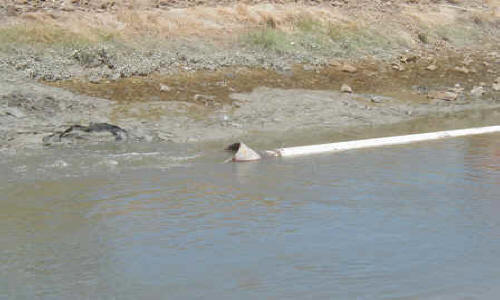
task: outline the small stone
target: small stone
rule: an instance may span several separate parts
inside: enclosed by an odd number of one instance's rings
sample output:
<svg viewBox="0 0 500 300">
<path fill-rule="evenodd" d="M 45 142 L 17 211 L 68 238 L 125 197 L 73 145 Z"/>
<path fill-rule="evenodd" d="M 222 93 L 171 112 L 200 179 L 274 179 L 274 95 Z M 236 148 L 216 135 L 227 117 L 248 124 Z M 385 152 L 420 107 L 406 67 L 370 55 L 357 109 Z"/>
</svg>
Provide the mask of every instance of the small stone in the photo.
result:
<svg viewBox="0 0 500 300">
<path fill-rule="evenodd" d="M 428 98 L 435 99 L 443 100 L 448 101 L 453 101 L 457 99 L 458 95 L 457 93 L 448 91 L 432 91 L 428 93 Z"/>
<path fill-rule="evenodd" d="M 341 71 L 349 73 L 353 73 L 357 72 L 357 68 L 352 65 L 346 63 L 342 66 Z"/>
<path fill-rule="evenodd" d="M 205 95 L 200 94 L 196 94 L 192 97 L 195 102 L 199 102 L 205 105 L 206 106 L 210 106 L 215 104 L 215 96 Z"/>
<path fill-rule="evenodd" d="M 464 90 L 458 82 L 453 88 L 448 89 L 448 91 L 453 92 L 458 94 L 463 92 Z"/>
<path fill-rule="evenodd" d="M 425 69 L 429 71 L 433 71 L 437 70 L 438 67 L 436 65 L 432 64 L 428 66 L 425 68 Z"/>
<path fill-rule="evenodd" d="M 385 102 L 385 99 L 383 97 L 377 96 L 371 96 L 370 99 L 371 102 L 376 103 L 381 103 Z"/>
<path fill-rule="evenodd" d="M 329 65 L 333 67 L 340 67 L 341 65 L 341 64 L 339 61 L 335 60 L 331 60 L 330 62 L 329 60 Z"/>
<path fill-rule="evenodd" d="M 493 83 L 492 85 L 492 89 L 495 91 L 500 91 L 500 83 Z"/>
<path fill-rule="evenodd" d="M 109 80 L 110 79 L 114 81 L 119 80 L 122 76 L 122 74 L 118 72 L 114 73 L 113 73 L 109 76 Z"/>
<path fill-rule="evenodd" d="M 416 62 L 417 60 L 417 56 L 413 55 L 408 56 L 404 55 L 401 55 L 399 59 L 400 59 L 400 62 L 406 64 L 412 62 Z"/>
<path fill-rule="evenodd" d="M 468 69 L 465 67 L 455 67 L 454 70 L 461 73 L 466 74 L 468 74 L 470 72 L 469 69 Z"/>
<path fill-rule="evenodd" d="M 481 97 L 485 92 L 484 88 L 481 86 L 474 86 L 471 90 L 470 92 L 471 96 L 477 97 Z"/>
<path fill-rule="evenodd" d="M 101 82 L 102 78 L 100 75 L 96 74 L 91 74 L 88 79 L 90 83 L 97 84 L 99 84 Z"/>
<path fill-rule="evenodd" d="M 303 65 L 303 70 L 306 71 L 314 71 L 315 69 L 316 68 L 312 65 Z"/>
<path fill-rule="evenodd" d="M 497 77 L 494 82 L 495 83 L 500 84 L 500 77 Z"/>
<path fill-rule="evenodd" d="M 171 88 L 167 85 L 164 84 L 160 84 L 160 91 L 163 92 L 167 92 L 171 90 Z"/>
<path fill-rule="evenodd" d="M 52 167 L 57 168 L 64 168 L 68 166 L 68 163 L 62 160 L 56 160 L 53 164 L 49 165 Z"/>
<path fill-rule="evenodd" d="M 346 84 L 342 84 L 340 91 L 343 93 L 352 93 L 352 88 Z"/>
<path fill-rule="evenodd" d="M 392 67 L 393 69 L 399 71 L 403 71 L 405 70 L 404 66 L 397 64 L 393 64 Z"/>
</svg>

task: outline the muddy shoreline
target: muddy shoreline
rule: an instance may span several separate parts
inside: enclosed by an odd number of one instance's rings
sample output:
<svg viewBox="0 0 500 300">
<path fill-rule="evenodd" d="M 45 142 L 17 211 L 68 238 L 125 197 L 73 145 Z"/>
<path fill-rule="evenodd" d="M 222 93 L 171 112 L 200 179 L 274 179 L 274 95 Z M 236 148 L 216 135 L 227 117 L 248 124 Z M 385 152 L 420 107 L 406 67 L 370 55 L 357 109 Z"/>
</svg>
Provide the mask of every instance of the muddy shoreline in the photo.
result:
<svg viewBox="0 0 500 300">
<path fill-rule="evenodd" d="M 469 90 L 460 92 L 456 100 L 430 99 L 421 93 L 418 85 L 413 92 L 400 90 L 401 97 L 369 93 L 342 93 L 338 89 L 322 90 L 257 86 L 250 91 L 230 94 L 219 102 L 216 98 L 205 95 L 206 102 L 199 102 L 201 96 L 193 101 L 150 101 L 118 101 L 71 92 L 69 87 L 63 89 L 23 78 L 10 76 L 8 80 L 0 81 L 2 105 L 0 119 L 2 137 L 0 147 L 14 149 L 49 147 L 59 145 L 74 145 L 105 142 L 119 143 L 130 142 L 221 143 L 221 147 L 227 142 L 261 135 L 281 137 L 286 142 L 285 136 L 292 136 L 299 132 L 310 131 L 337 133 L 353 128 L 369 128 L 431 117 L 443 119 L 443 123 L 457 115 L 477 114 L 487 110 L 490 114 L 500 114 L 500 100 L 497 93 L 485 86 L 486 93 L 480 96 L 472 96 Z M 61 141 L 48 139 L 52 135 L 63 132 L 73 125 L 86 126 L 93 123 L 109 123 L 124 129 L 128 134 L 126 140 L 116 141 L 112 134 L 78 137 Z M 405 94 L 414 96 L 404 98 Z"/>
<path fill-rule="evenodd" d="M 393 5 L 379 5 L 358 0 L 356 5 L 341 5 L 337 7 L 258 4 L 253 6 L 200 7 L 181 9 L 111 9 L 98 12 L 107 22 L 94 27 L 96 10 L 64 10 L 60 7 L 21 7 L 13 14 L 8 5 L 0 8 L 7 17 L 1 22 L 0 57 L 0 149 L 40 148 L 61 145 L 134 142 L 223 143 L 261 134 L 282 136 L 310 130 L 340 132 L 347 129 L 380 126 L 431 117 L 453 119 L 454 115 L 489 111 L 495 114 L 500 108 L 500 53 L 496 7 L 477 0 L 460 6 L 427 3 L 419 5 L 397 2 Z M 127 19 L 131 14 L 154 22 L 130 29 Z M 117 142 L 116 132 L 103 130 L 115 126 L 127 133 Z M 393 16 L 396 12 L 410 16 L 403 23 Z M 368 20 L 364 23 L 354 23 L 361 12 Z M 185 31 L 161 35 L 172 27 Z M 84 17 L 80 23 L 73 25 L 70 21 L 76 17 Z M 185 19 L 184 27 L 178 24 L 179 16 Z M 99 128 L 99 132 L 91 132 L 90 128 Z M 83 27 L 85 31 L 70 26 Z"/>
<path fill-rule="evenodd" d="M 486 111 L 497 112 L 500 108 L 498 85 L 498 72 L 500 64 L 500 53 L 487 50 L 424 56 L 400 55 L 387 62 L 379 60 L 335 60 L 326 66 L 296 65 L 284 71 L 244 67 L 221 67 L 213 71 L 181 71 L 165 74 L 158 72 L 145 76 L 134 76 L 111 80 L 90 81 L 81 76 L 70 80 L 47 81 L 27 78 L 24 72 L 11 69 L 0 74 L 0 148 L 8 149 L 39 148 L 61 145 L 136 142 L 163 142 L 186 143 L 215 142 L 225 143 L 260 134 L 282 136 L 309 130 L 339 132 L 356 127 L 369 127 L 400 123 L 427 117 L 450 118 L 459 113 Z M 90 126 L 101 123 L 117 126 L 127 132 L 126 138 L 118 141 L 112 132 L 73 134 L 61 139 L 62 134 L 73 126 Z M 436 130 L 444 129 L 436 125 Z"/>
</svg>

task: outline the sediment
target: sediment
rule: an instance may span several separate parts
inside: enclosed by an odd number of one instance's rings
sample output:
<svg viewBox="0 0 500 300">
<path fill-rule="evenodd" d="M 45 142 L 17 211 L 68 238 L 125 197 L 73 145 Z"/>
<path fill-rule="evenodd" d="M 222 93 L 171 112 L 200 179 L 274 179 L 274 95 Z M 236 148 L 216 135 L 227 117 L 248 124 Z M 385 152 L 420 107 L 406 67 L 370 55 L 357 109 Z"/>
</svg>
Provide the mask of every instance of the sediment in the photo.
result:
<svg viewBox="0 0 500 300">
<path fill-rule="evenodd" d="M 103 4 L 78 1 L 40 2 L 25 1 L 0 3 L 0 112 L 0 148 L 49 147 L 60 143 L 69 144 L 108 142 L 195 142 L 237 139 L 250 133 L 269 132 L 280 134 L 315 128 L 338 130 L 349 127 L 391 124 L 432 115 L 445 117 L 459 112 L 500 109 L 498 82 L 500 61 L 498 4 L 482 1 L 447 2 L 405 1 L 360 1 L 324 2 L 314 5 L 308 2 L 279 4 L 266 2 L 248 4 L 208 2 L 194 6 L 188 3 L 152 2 Z M 63 139 L 50 138 L 73 128 L 83 128 L 105 123 L 127 131 L 127 139 L 104 138 L 100 135 L 71 135 Z"/>
</svg>

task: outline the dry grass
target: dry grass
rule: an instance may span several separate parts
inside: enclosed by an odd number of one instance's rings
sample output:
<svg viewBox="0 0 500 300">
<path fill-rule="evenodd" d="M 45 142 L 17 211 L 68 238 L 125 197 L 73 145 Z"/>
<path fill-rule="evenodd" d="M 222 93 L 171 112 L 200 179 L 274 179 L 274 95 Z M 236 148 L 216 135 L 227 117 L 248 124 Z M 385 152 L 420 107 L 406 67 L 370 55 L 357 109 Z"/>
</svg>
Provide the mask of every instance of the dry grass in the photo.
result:
<svg viewBox="0 0 500 300">
<path fill-rule="evenodd" d="M 145 40 L 165 41 L 180 38 L 203 38 L 225 40 L 240 36 L 246 36 L 251 43 L 264 47 L 286 51 L 285 44 L 290 42 L 290 36 L 300 34 L 310 40 L 314 39 L 321 44 L 326 37 L 334 42 L 347 44 L 354 48 L 368 46 L 379 46 L 392 43 L 401 43 L 409 45 L 418 42 L 417 33 L 429 31 L 435 27 L 443 31 L 462 22 L 464 13 L 454 8 L 442 7 L 438 9 L 422 9 L 411 5 L 401 11 L 396 18 L 390 13 L 385 15 L 375 14 L 368 11 L 348 11 L 330 7 L 296 4 L 274 5 L 269 4 L 247 5 L 240 3 L 236 5 L 215 7 L 199 6 L 182 9 L 158 10 L 140 9 L 151 5 L 155 0 L 115 1 L 120 4 L 116 10 L 100 13 L 77 11 L 71 12 L 31 13 L 16 17 L 7 18 L 0 27 L 0 43 L 52 45 L 99 43 L 105 41 L 117 41 L 125 43 L 141 42 Z M 474 14 L 475 22 L 495 22 L 495 17 L 488 12 L 476 12 L 468 14 Z M 492 8 L 498 0 L 490 0 Z M 461 35 L 457 31 L 450 35 Z M 439 36 L 438 32 L 433 36 Z"/>
</svg>

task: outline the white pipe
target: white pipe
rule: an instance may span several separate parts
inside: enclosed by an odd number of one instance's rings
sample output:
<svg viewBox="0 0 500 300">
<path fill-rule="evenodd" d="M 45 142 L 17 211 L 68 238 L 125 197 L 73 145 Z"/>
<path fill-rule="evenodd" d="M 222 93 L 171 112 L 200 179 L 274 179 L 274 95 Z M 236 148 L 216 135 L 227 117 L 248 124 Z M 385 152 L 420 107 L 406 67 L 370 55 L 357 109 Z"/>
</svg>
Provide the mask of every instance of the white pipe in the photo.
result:
<svg viewBox="0 0 500 300">
<path fill-rule="evenodd" d="M 334 152 L 371 147 L 375 147 L 410 143 L 431 140 L 472 135 L 500 132 L 500 125 L 498 126 L 494 126 L 445 131 L 417 134 L 389 137 L 367 139 L 343 142 L 316 145 L 282 148 L 271 151 L 267 151 L 268 154 L 285 157 L 313 154 L 316 154 L 328 152 Z"/>
</svg>

